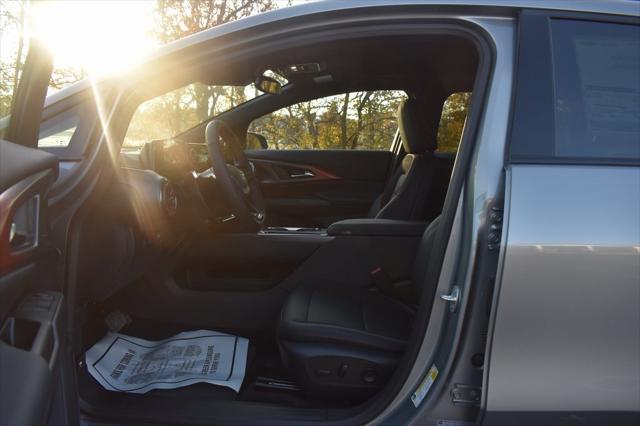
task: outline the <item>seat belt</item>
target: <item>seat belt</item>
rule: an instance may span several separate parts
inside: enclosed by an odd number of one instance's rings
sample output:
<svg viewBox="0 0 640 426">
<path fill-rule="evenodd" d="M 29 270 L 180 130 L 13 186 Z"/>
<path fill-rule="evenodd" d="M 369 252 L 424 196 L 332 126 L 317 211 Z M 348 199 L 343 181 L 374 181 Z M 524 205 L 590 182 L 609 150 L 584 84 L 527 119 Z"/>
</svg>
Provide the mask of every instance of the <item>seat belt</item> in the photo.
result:
<svg viewBox="0 0 640 426">
<path fill-rule="evenodd" d="M 392 162 L 390 169 L 387 171 L 386 182 L 381 195 L 381 207 L 388 203 L 395 187 L 397 180 L 402 173 L 402 162 L 406 154 L 402 146 L 401 137 L 398 129 L 394 137 L 394 145 L 398 144 L 398 148 L 393 151 L 395 155 Z"/>
</svg>

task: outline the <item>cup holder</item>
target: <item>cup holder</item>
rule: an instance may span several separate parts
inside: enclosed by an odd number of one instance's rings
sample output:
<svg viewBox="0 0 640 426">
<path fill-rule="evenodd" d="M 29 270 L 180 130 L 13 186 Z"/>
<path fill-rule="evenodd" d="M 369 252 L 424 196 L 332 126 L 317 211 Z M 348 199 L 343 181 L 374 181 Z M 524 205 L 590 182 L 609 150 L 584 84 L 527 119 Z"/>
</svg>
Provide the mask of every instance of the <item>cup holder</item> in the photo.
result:
<svg viewBox="0 0 640 426">
<path fill-rule="evenodd" d="M 41 323 L 27 319 L 10 317 L 5 323 L 0 333 L 0 340 L 9 345 L 23 350 L 30 351 L 41 327 Z"/>
</svg>

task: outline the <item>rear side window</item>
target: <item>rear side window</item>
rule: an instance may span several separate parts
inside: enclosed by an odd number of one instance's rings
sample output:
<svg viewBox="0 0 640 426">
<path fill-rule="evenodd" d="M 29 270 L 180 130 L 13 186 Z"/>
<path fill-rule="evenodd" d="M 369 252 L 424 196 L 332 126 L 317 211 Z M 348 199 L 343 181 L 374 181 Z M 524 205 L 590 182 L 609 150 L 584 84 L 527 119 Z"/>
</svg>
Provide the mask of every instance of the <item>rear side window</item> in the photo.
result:
<svg viewBox="0 0 640 426">
<path fill-rule="evenodd" d="M 465 122 L 471 98 L 471 92 L 458 92 L 450 95 L 444 103 L 441 118 L 439 124 L 437 139 L 437 147 L 436 152 L 445 153 L 456 153 L 460 143 Z"/>
<path fill-rule="evenodd" d="M 523 36 L 520 61 L 521 66 L 527 66 L 528 59 L 521 55 L 535 56 L 539 62 L 528 70 L 519 69 L 515 117 L 511 153 L 511 158 L 517 162 L 540 161 L 575 163 L 637 163 L 640 159 L 640 26 L 632 25 L 556 19 L 549 19 L 547 25 L 542 22 L 525 23 L 523 28 L 531 31 Z M 526 42 L 537 34 L 539 43 L 537 48 Z M 548 41 L 549 52 L 543 52 L 539 46 Z"/>
<path fill-rule="evenodd" d="M 623 25 L 564 21 L 552 21 L 553 58 L 555 81 L 555 155 L 559 157 L 640 158 L 640 27 Z"/>
</svg>

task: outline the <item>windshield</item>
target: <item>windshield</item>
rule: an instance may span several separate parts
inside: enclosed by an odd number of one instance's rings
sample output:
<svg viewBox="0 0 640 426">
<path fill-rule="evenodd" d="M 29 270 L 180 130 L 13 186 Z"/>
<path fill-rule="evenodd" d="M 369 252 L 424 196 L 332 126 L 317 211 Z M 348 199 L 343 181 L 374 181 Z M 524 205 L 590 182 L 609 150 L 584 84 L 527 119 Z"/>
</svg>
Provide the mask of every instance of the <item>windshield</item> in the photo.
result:
<svg viewBox="0 0 640 426">
<path fill-rule="evenodd" d="M 122 148 L 129 150 L 139 150 L 143 144 L 149 141 L 159 139 L 169 139 L 221 113 L 229 110 L 262 94 L 252 84 L 245 86 L 231 86 L 209 85 L 201 83 L 194 83 L 143 102 L 136 111 L 130 124 Z"/>
</svg>

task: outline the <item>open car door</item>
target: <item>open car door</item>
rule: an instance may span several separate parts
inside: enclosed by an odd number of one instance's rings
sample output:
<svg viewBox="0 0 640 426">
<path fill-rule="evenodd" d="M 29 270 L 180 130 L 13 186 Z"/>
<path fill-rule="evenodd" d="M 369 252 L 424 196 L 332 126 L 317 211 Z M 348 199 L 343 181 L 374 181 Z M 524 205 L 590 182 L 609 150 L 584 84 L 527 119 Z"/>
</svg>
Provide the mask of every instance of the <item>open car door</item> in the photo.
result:
<svg viewBox="0 0 640 426">
<path fill-rule="evenodd" d="M 37 148 L 40 121 L 52 69 L 52 59 L 44 49 L 32 42 L 22 72 L 22 76 L 14 96 L 9 124 L 0 143 L 0 425 L 12 425 L 71 424 L 77 422 L 77 410 L 70 409 L 76 399 L 73 390 L 67 346 L 65 342 L 65 302 L 62 292 L 61 259 L 56 249 L 48 243 L 47 195 L 58 173 L 58 158 Z"/>
</svg>

